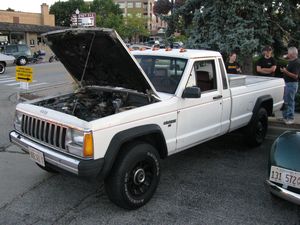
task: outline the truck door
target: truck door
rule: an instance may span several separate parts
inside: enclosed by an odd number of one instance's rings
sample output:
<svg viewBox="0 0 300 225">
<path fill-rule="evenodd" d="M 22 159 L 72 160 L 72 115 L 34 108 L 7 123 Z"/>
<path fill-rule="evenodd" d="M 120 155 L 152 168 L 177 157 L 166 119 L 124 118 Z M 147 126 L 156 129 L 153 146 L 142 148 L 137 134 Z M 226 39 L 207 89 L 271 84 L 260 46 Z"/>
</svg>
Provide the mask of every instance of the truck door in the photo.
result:
<svg viewBox="0 0 300 225">
<path fill-rule="evenodd" d="M 217 61 L 214 59 L 203 59 L 195 61 L 192 68 L 186 87 L 196 86 L 201 89 L 201 98 L 181 98 L 178 111 L 177 146 L 177 152 L 187 147 L 192 146 L 219 135 L 221 131 L 222 105 L 222 83 L 219 78 L 218 80 L 216 66 Z"/>
</svg>

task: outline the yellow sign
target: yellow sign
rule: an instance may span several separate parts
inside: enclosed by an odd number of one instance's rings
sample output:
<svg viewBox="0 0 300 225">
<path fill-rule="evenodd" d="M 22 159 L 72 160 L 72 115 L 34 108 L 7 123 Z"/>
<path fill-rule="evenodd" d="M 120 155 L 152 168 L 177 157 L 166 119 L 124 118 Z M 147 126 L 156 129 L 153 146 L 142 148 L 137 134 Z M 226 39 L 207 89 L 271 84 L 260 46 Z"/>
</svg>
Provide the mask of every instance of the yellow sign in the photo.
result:
<svg viewBox="0 0 300 225">
<path fill-rule="evenodd" d="M 27 82 L 32 82 L 33 72 L 33 68 L 24 66 L 16 66 L 16 81 Z"/>
</svg>

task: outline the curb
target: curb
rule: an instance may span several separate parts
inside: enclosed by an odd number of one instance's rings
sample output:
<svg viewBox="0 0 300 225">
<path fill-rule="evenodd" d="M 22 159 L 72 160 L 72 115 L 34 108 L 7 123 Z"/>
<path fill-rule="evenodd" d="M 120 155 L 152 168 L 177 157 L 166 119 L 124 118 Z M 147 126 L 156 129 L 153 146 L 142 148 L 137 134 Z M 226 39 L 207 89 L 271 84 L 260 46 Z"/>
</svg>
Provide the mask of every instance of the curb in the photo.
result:
<svg viewBox="0 0 300 225">
<path fill-rule="evenodd" d="M 273 128 L 278 127 L 283 128 L 287 130 L 296 130 L 296 129 L 300 130 L 300 125 L 299 121 L 296 120 L 294 124 L 287 125 L 282 121 L 280 121 L 274 117 L 270 117 L 268 118 L 269 126 L 275 127 Z"/>
</svg>

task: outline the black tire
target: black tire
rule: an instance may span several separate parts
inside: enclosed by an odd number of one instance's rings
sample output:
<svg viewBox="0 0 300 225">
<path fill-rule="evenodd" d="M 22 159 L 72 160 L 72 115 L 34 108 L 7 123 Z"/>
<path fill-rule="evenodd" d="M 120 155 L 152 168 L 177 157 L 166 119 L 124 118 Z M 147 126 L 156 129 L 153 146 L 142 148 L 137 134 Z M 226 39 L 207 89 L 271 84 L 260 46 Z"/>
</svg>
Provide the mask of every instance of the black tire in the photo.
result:
<svg viewBox="0 0 300 225">
<path fill-rule="evenodd" d="M 125 209 L 136 209 L 146 204 L 152 197 L 155 192 L 159 182 L 160 176 L 160 158 L 156 149 L 150 144 L 142 142 L 136 142 L 128 145 L 123 149 L 121 150 L 122 152 L 118 157 L 109 175 L 105 180 L 105 188 L 110 200 L 117 205 Z"/>
<path fill-rule="evenodd" d="M 22 56 L 18 58 L 17 61 L 17 65 L 22 66 L 26 65 L 28 63 L 28 59 L 26 57 Z"/>
<path fill-rule="evenodd" d="M 2 62 L 0 62 L 0 74 L 3 74 L 5 72 L 6 68 L 4 63 Z"/>
<path fill-rule="evenodd" d="M 51 173 L 57 173 L 59 172 L 46 165 L 45 166 L 44 168 L 42 165 L 41 165 L 37 163 L 35 164 L 45 171 Z"/>
<path fill-rule="evenodd" d="M 261 145 L 265 139 L 267 133 L 268 127 L 268 114 L 265 108 L 261 107 L 257 112 L 255 116 L 254 114 L 254 118 L 246 128 L 245 133 L 245 139 L 248 145 L 252 147 L 255 147 Z"/>
<path fill-rule="evenodd" d="M 54 61 L 54 57 L 52 55 L 49 59 L 49 61 L 50 63 Z"/>
</svg>

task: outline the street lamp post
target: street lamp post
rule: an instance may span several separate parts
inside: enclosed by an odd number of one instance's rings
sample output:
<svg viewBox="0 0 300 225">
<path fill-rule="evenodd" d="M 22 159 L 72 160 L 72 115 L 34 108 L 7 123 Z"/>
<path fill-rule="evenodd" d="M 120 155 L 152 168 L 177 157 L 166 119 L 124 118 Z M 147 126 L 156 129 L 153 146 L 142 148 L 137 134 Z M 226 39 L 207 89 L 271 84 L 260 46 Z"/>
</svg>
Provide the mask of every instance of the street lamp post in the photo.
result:
<svg viewBox="0 0 300 225">
<path fill-rule="evenodd" d="M 77 29 L 79 26 L 78 19 L 80 12 L 78 8 L 77 8 L 75 12 L 77 20 L 76 19 L 77 23 Z"/>
</svg>

